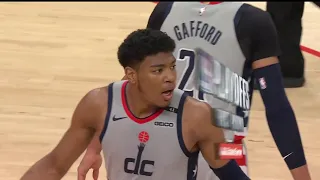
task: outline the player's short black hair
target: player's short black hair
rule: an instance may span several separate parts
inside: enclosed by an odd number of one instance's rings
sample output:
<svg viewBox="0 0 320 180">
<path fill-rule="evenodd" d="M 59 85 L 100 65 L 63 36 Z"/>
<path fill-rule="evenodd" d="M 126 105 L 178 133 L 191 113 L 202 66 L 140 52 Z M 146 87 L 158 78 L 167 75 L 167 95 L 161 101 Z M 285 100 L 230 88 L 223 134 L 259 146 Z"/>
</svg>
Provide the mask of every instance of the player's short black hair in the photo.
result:
<svg viewBox="0 0 320 180">
<path fill-rule="evenodd" d="M 155 55 L 161 52 L 173 52 L 176 46 L 174 40 L 165 33 L 159 30 L 147 29 L 138 29 L 127 36 L 119 47 L 117 55 L 118 55 L 118 59 L 120 63 L 123 67 L 130 67 L 135 68 L 148 56 Z"/>
</svg>

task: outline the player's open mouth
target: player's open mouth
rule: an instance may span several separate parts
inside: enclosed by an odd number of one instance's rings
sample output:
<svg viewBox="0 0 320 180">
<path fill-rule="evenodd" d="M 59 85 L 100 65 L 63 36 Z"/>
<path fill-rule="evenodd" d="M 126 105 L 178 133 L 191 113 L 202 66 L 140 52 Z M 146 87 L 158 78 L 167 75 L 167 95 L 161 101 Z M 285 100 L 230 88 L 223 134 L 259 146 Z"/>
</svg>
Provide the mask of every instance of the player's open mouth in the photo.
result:
<svg viewBox="0 0 320 180">
<path fill-rule="evenodd" d="M 162 92 L 162 94 L 165 100 L 168 101 L 172 98 L 173 92 L 172 94 L 173 90 L 169 90 L 167 91 Z"/>
</svg>

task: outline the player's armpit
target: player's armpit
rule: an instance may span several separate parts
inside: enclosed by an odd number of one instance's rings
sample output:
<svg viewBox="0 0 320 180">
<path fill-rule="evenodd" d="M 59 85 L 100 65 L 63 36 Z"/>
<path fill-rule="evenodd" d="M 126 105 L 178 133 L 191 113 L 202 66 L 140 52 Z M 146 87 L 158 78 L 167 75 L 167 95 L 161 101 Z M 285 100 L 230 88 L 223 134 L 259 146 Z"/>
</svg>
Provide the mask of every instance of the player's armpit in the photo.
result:
<svg viewBox="0 0 320 180">
<path fill-rule="evenodd" d="M 75 161 L 81 154 L 85 149 L 96 132 L 100 131 L 99 127 L 103 127 L 98 123 L 104 123 L 99 120 L 103 118 L 102 111 L 104 115 L 107 108 L 107 91 L 104 92 L 103 88 L 100 89 L 92 90 L 80 101 L 73 114 L 72 121 L 70 126 L 56 147 L 48 154 L 32 166 L 23 176 L 20 180 L 57 180 L 62 178 L 67 172 L 71 166 Z"/>
</svg>

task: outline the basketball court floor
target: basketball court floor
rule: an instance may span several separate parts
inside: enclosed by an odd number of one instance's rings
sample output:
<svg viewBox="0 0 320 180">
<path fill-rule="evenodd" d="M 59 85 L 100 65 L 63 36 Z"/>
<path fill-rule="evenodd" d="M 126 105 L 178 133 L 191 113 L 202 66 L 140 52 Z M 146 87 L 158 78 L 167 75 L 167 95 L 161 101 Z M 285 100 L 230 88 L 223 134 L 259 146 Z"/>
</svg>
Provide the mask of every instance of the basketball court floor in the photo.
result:
<svg viewBox="0 0 320 180">
<path fill-rule="evenodd" d="M 69 125 L 72 113 L 79 100 L 86 92 L 95 87 L 104 86 L 113 81 L 119 80 L 123 75 L 123 71 L 117 61 L 116 52 L 118 46 L 127 34 L 135 29 L 145 27 L 149 15 L 154 7 L 153 3 L 144 2 L 126 3 L 0 3 L 0 130 L 0 180 L 18 180 L 28 167 L 52 149 L 57 143 Z M 320 108 L 320 57 L 305 52 L 307 85 L 298 89 L 288 89 L 287 93 L 295 111 L 298 121 L 310 169 L 314 179 L 320 178 L 320 129 L 320 120 L 319 116 Z M 251 115 L 249 135 L 246 140 L 249 151 L 250 176 L 256 180 L 290 180 L 290 174 L 274 143 L 266 123 L 264 108 L 259 93 L 255 93 Z M 320 10 L 311 3 L 306 3 L 304 18 L 304 31 L 302 44 L 313 49 L 320 50 L 319 20 Z M 72 167 L 64 179 L 71 180 L 76 179 L 76 170 L 79 159 Z M 100 179 L 106 179 L 104 167 L 101 167 Z M 264 9 L 266 3 L 255 3 L 253 4 Z M 87 179 L 92 179 L 90 174 Z"/>
</svg>

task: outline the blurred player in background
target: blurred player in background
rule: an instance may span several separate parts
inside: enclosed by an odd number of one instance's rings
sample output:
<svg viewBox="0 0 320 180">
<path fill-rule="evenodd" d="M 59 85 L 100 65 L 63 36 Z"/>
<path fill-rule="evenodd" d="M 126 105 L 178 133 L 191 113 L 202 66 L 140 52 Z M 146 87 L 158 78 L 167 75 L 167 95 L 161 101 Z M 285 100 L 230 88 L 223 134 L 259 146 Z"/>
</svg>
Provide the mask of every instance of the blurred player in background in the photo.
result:
<svg viewBox="0 0 320 180">
<path fill-rule="evenodd" d="M 281 55 L 275 27 L 268 13 L 250 5 L 238 2 L 213 2 L 209 3 L 199 2 L 159 2 L 153 11 L 149 19 L 147 27 L 165 32 L 176 41 L 177 46 L 174 52 L 177 62 L 178 81 L 177 86 L 199 100 L 208 101 L 211 106 L 231 113 L 243 119 L 244 132 L 225 130 L 226 139 L 235 143 L 242 144 L 244 138 L 247 134 L 248 120 L 253 90 L 253 79 L 256 79 L 265 107 L 267 120 L 270 130 L 278 148 L 292 175 L 295 180 L 311 180 L 309 173 L 298 127 L 294 113 L 284 90 L 281 71 L 277 56 Z M 97 145 L 92 141 L 78 169 L 79 176 L 84 176 L 91 167 L 97 175 L 98 169 L 94 164 L 101 162 L 100 154 L 95 154 L 90 149 Z M 195 79 L 202 70 L 213 77 L 213 88 L 202 91 L 195 91 L 199 83 Z M 198 171 L 198 180 L 218 179 L 200 155 Z M 248 174 L 246 150 L 244 147 L 245 155 L 236 160 L 244 172 Z M 214 64 L 211 73 L 207 66 L 200 63 L 206 61 Z M 219 170 L 213 169 L 215 174 L 219 175 Z M 200 68 L 200 72 L 195 71 Z"/>
<path fill-rule="evenodd" d="M 271 2 L 267 2 L 267 10 L 270 14 L 276 27 L 278 33 L 280 45 L 282 53 L 279 57 L 282 72 L 284 80 L 284 84 L 285 88 L 291 88 L 302 87 L 305 82 L 304 69 L 305 65 L 305 61 L 302 53 L 300 48 L 302 32 L 303 28 L 302 21 L 304 10 L 305 1 L 289 2 L 273 2 L 269 1 Z M 320 8 L 320 2 L 312 2 L 315 4 Z"/>
</svg>

